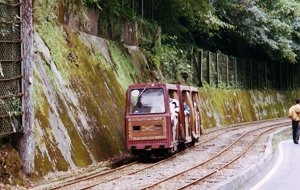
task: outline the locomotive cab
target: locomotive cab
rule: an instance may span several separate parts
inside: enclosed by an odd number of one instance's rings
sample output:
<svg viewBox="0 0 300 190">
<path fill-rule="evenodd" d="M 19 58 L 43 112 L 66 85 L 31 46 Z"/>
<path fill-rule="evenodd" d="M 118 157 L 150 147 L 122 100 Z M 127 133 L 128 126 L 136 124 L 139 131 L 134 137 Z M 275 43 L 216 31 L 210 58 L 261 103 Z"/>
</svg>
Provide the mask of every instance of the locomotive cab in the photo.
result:
<svg viewBox="0 0 300 190">
<path fill-rule="evenodd" d="M 133 154 L 140 154 L 144 152 L 153 152 L 158 151 L 175 152 L 180 144 L 190 143 L 198 139 L 200 132 L 199 128 L 201 124 L 200 119 L 200 112 L 196 104 L 199 103 L 198 92 L 197 90 L 192 91 L 188 86 L 184 86 L 171 84 L 136 84 L 128 87 L 126 98 L 126 147 Z M 184 103 L 186 102 L 190 109 L 189 116 L 185 116 Z M 198 120 L 195 119 L 197 114 Z"/>
</svg>

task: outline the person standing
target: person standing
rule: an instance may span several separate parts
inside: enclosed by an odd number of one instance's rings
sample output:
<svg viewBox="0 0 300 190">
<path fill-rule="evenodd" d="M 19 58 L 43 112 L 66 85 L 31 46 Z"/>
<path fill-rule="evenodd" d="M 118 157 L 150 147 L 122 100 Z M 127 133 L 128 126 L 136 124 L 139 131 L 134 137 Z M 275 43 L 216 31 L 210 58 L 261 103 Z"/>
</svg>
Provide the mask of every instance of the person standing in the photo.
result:
<svg viewBox="0 0 300 190">
<path fill-rule="evenodd" d="M 190 114 L 190 109 L 188 105 L 187 105 L 185 101 L 183 102 L 184 112 L 185 116 L 189 116 Z"/>
<path fill-rule="evenodd" d="M 176 129 L 178 121 L 179 107 L 179 101 L 175 99 L 171 98 L 169 100 L 170 107 L 171 121 L 172 130 L 173 142 L 177 141 L 176 140 Z"/>
<path fill-rule="evenodd" d="M 296 104 L 289 108 L 289 110 L 288 117 L 292 119 L 292 132 L 293 140 L 295 144 L 298 144 L 299 136 L 297 136 L 298 127 L 300 120 L 300 99 L 298 98 L 296 98 L 295 102 Z"/>
</svg>

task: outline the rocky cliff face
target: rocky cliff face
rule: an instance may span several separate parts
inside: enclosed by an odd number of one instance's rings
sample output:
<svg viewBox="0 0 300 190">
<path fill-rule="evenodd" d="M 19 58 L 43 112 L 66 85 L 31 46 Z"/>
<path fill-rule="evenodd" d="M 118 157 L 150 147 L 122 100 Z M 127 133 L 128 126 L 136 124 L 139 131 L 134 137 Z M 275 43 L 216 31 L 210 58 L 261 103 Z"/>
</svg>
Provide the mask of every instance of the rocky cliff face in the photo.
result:
<svg viewBox="0 0 300 190">
<path fill-rule="evenodd" d="M 43 25 L 38 25 L 34 37 L 35 51 L 34 60 L 35 68 L 34 72 L 35 106 L 35 137 L 36 141 L 35 162 L 36 173 L 43 175 L 53 171 L 62 171 L 92 164 L 113 157 L 123 152 L 125 139 L 124 130 L 124 122 L 125 90 L 128 85 L 133 83 L 154 81 L 158 78 L 151 74 L 146 58 L 138 47 L 121 45 L 104 39 L 79 32 L 75 32 L 70 29 L 44 21 Z M 201 99 L 203 126 L 207 128 L 241 122 L 272 118 L 285 116 L 288 107 L 292 104 L 294 96 L 290 96 L 289 92 L 262 91 L 223 90 L 211 89 L 201 89 Z"/>
<path fill-rule="evenodd" d="M 159 77 L 152 73 L 161 73 L 158 71 L 150 72 L 146 58 L 138 47 L 122 45 L 94 36 L 79 32 L 75 32 L 68 28 L 45 21 L 42 25 L 38 25 L 34 34 L 34 84 L 35 116 L 35 166 L 36 174 L 41 176 L 56 171 L 64 171 L 88 165 L 111 158 L 124 152 L 125 137 L 124 132 L 124 122 L 125 90 L 128 85 L 133 83 L 157 81 Z M 231 90 L 205 88 L 200 88 L 202 123 L 205 128 L 228 125 L 234 123 L 281 117 L 285 117 L 287 110 L 293 103 L 298 91 L 285 91 Z M 6 166 L 5 173 L 9 171 Z"/>
<path fill-rule="evenodd" d="M 34 35 L 35 53 L 34 60 L 35 68 L 34 72 L 35 106 L 35 118 L 36 158 L 35 164 L 37 172 L 44 175 L 51 171 L 66 170 L 81 166 L 85 166 L 118 155 L 123 150 L 124 140 L 124 125 L 125 89 L 127 85 L 145 78 L 151 79 L 145 71 L 147 64 L 145 57 L 137 47 L 121 47 L 116 44 L 94 36 L 74 31 L 49 23 L 44 23 L 43 27 L 38 27 Z"/>
<path fill-rule="evenodd" d="M 254 121 L 282 117 L 287 117 L 288 108 L 294 104 L 294 99 L 296 98 L 299 91 L 287 91 L 265 90 L 234 90 L 214 89 L 210 88 L 206 89 L 200 89 L 200 104 L 202 108 L 202 114 L 203 126 L 206 128 L 211 128 L 221 126 L 229 125 L 235 123 Z"/>
<path fill-rule="evenodd" d="M 160 71 L 154 71 L 150 68 L 146 58 L 138 47 L 121 44 L 91 35 L 73 30 L 68 27 L 49 22 L 46 16 L 35 25 L 34 40 L 34 90 L 35 112 L 35 166 L 36 174 L 40 176 L 46 175 L 50 172 L 67 170 L 85 166 L 111 158 L 124 152 L 125 135 L 124 124 L 125 90 L 129 84 L 143 82 L 164 82 Z M 202 123 L 205 128 L 228 125 L 233 123 L 259 120 L 286 116 L 288 108 L 292 105 L 299 91 L 251 90 L 230 90 L 207 88 L 200 89 Z M 10 146 L 8 151 L 4 150 L 5 154 L 0 162 L 6 164 L 0 164 L 0 181 L 6 182 L 12 173 L 18 174 L 14 170 L 20 170 L 21 164 L 17 152 Z M 129 32 L 134 26 L 126 24 L 122 30 Z M 123 37 L 124 42 L 131 39 L 129 33 L 125 33 Z M 94 27 L 87 31 L 91 34 L 98 33 Z M 16 163 L 10 164 L 9 159 L 14 156 Z M 98 15 L 91 12 L 90 17 Z"/>
</svg>

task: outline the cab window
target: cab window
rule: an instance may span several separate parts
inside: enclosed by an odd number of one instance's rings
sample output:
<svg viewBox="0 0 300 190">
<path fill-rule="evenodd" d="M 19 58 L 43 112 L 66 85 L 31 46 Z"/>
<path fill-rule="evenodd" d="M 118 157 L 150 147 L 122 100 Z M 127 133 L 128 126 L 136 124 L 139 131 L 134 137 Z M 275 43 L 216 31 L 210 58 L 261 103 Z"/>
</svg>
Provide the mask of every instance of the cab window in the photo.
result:
<svg viewBox="0 0 300 190">
<path fill-rule="evenodd" d="M 164 90 L 161 88 L 146 88 L 142 89 L 132 89 L 130 92 L 130 106 L 129 113 L 132 114 L 150 114 L 161 113 L 165 113 L 165 109 Z"/>
</svg>

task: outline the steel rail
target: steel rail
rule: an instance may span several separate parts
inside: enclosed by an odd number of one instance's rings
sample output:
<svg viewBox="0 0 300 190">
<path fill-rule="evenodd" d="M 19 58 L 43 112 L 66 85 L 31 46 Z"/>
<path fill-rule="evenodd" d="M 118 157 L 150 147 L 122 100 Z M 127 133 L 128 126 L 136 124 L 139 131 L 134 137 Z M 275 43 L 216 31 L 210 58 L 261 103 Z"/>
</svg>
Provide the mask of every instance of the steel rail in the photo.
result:
<svg viewBox="0 0 300 190">
<path fill-rule="evenodd" d="M 263 123 L 267 121 L 265 120 L 263 121 L 251 122 L 236 124 L 233 126 L 225 128 L 221 128 L 208 133 L 203 134 L 205 135 L 218 132 L 223 131 L 223 130 L 227 132 L 237 130 L 242 127 L 246 125 L 251 125 L 259 123 Z M 131 175 L 136 174 L 150 168 L 160 164 L 164 162 L 172 160 L 175 157 L 191 149 L 193 149 L 197 147 L 198 146 L 192 146 L 194 147 L 189 147 L 189 148 L 184 150 L 184 151 L 179 152 L 179 154 L 176 154 L 169 158 L 164 160 L 162 160 L 156 163 L 141 169 L 127 174 L 127 175 Z M 119 176 L 105 181 L 86 187 L 80 189 L 83 190 L 89 189 L 101 184 L 106 183 L 120 178 L 123 176 Z M 225 133 L 221 133 L 219 134 L 199 143 L 203 144 L 213 140 L 220 136 L 224 134 Z M 269 121 L 276 121 L 281 119 L 272 119 L 270 120 L 266 120 Z"/>
<path fill-rule="evenodd" d="M 269 120 L 259 121 L 255 122 L 251 122 L 236 124 L 233 126 L 225 128 L 221 128 L 204 134 L 205 135 L 218 132 L 223 131 L 223 130 L 227 132 L 237 130 L 242 127 L 246 125 L 251 125 L 259 123 L 264 123 L 267 121 L 276 121 L 281 119 L 271 119 Z M 127 175 L 131 175 L 136 174 L 145 170 L 151 168 L 164 162 L 172 160 L 175 157 L 191 149 L 193 149 L 197 147 L 198 146 L 192 146 L 194 147 L 189 147 L 189 148 L 182 151 L 178 154 L 176 154 L 169 158 L 164 160 L 162 160 L 154 164 L 148 166 L 139 170 L 137 170 L 127 174 Z M 87 187 L 81 188 L 81 190 L 84 190 L 92 188 L 98 185 L 112 181 L 118 179 L 119 179 L 123 176 L 117 176 L 119 177 L 112 178 L 112 179 L 101 182 L 99 182 L 96 184 L 91 185 Z M 225 133 L 221 133 L 217 135 L 204 141 L 199 142 L 199 144 L 203 144 L 213 140 L 220 136 L 224 134 Z"/>
<path fill-rule="evenodd" d="M 204 165 L 205 164 L 218 157 L 222 154 L 227 151 L 242 138 L 254 131 L 259 130 L 270 127 L 270 125 L 267 126 L 255 129 L 252 130 L 247 132 L 242 135 L 237 139 L 222 150 L 220 152 L 209 158 L 203 162 L 187 169 L 184 171 L 178 173 L 174 175 L 164 179 L 151 185 L 141 188 L 141 190 L 151 189 L 152 188 L 160 184 L 169 180 L 177 177 L 189 171 Z M 282 124 L 286 124 L 291 122 L 282 122 L 284 123 L 272 124 L 275 125 L 281 125 L 278 127 L 282 127 Z M 218 171 L 217 169 L 216 171 Z"/>
<path fill-rule="evenodd" d="M 91 176 L 78 180 L 71 182 L 67 184 L 65 184 L 55 188 L 51 188 L 51 190 L 57 189 L 68 186 L 87 180 L 102 176 L 108 174 L 112 173 L 118 170 L 127 168 L 128 167 L 138 163 L 137 161 L 130 164 L 128 164 L 110 171 L 108 171 L 102 175 L 95 175 Z M 173 155 L 170 158 L 166 159 L 160 161 L 147 166 L 141 169 L 129 173 L 126 175 L 132 175 L 140 172 L 155 166 L 174 158 L 175 157 L 179 155 L 177 154 Z M 121 176 L 118 176 L 113 178 L 99 183 L 99 182 L 93 185 L 91 185 L 87 187 L 81 188 L 81 190 L 86 189 L 88 189 L 96 186 L 100 184 L 115 180 L 121 178 Z M 189 149 L 186 149 L 182 151 L 180 153 L 184 154 L 183 153 Z"/>
<path fill-rule="evenodd" d="M 176 154 L 171 156 L 170 158 L 166 159 L 160 161 L 145 167 L 145 168 L 140 169 L 127 174 L 128 175 L 133 175 L 146 170 L 147 169 L 151 168 L 164 162 L 165 162 L 169 161 L 191 149 L 193 149 L 197 147 L 198 146 L 192 146 Z M 114 178 L 113 178 L 109 180 L 104 181 L 99 183 L 99 181 L 97 184 L 91 185 L 87 187 L 82 188 L 79 190 L 84 190 L 89 189 L 98 185 L 105 183 L 121 178 L 123 176 L 119 176 Z M 224 134 L 222 133 L 221 133 L 217 135 L 204 141 L 200 142 L 199 143 L 203 144 L 213 140 L 222 135 Z M 221 129 L 215 130 L 214 132 L 225 130 L 228 131 L 237 130 L 237 128 L 236 129 L 234 128 L 229 129 L 223 128 Z M 203 135 L 209 134 L 211 133 L 206 133 Z M 240 127 L 241 125 L 240 126 L 236 126 L 234 127 Z"/>
<path fill-rule="evenodd" d="M 209 132 L 203 134 L 209 134 L 223 130 L 234 128 L 246 125 L 248 125 L 261 124 L 267 122 L 282 120 L 284 118 L 277 118 L 275 119 L 259 120 L 258 121 L 246 122 L 240 123 L 229 125 L 223 128 L 219 128 L 214 130 L 209 131 Z"/>
<path fill-rule="evenodd" d="M 258 134 L 254 140 L 237 156 L 233 159 L 227 163 L 204 176 L 200 178 L 195 180 L 192 182 L 191 183 L 179 188 L 178 190 L 180 190 L 185 189 L 194 185 L 195 185 L 201 181 L 202 181 L 207 178 L 208 178 L 221 170 L 227 167 L 235 162 L 247 153 L 247 152 L 257 141 L 262 135 L 274 129 L 284 127 L 282 126 L 277 126 L 266 130 Z"/>
<path fill-rule="evenodd" d="M 118 171 L 122 169 L 125 169 L 135 164 L 137 164 L 137 162 L 133 162 L 133 163 L 125 165 L 121 167 L 102 173 L 94 174 L 77 178 L 73 180 L 63 184 L 58 185 L 52 188 L 49 188 L 52 190 L 61 188 L 73 185 L 80 182 L 93 179 L 99 177 Z M 226 131 L 226 132 L 234 130 L 238 130 L 239 127 L 242 127 L 246 125 L 252 125 L 256 123 L 263 123 L 267 121 L 272 121 L 281 120 L 279 119 L 271 119 L 269 120 L 251 122 L 236 124 L 233 125 L 225 128 L 221 128 L 204 134 L 200 136 L 200 138 L 206 135 L 222 131 Z M 138 173 L 167 161 L 169 161 L 173 159 L 179 155 L 184 153 L 189 150 L 197 147 L 197 145 L 188 148 L 182 151 L 177 154 L 175 154 L 168 158 L 147 166 L 144 168 L 128 173 L 127 175 L 132 175 Z M 87 187 L 81 188 L 81 190 L 85 189 L 89 189 L 98 185 L 101 184 L 121 178 L 123 176 L 119 176 L 102 182 L 96 182 L 96 184 L 91 185 Z M 201 141 L 196 144 L 203 144 L 215 139 L 220 136 L 224 134 L 225 133 L 221 133 L 217 135 L 204 141 Z"/>
<path fill-rule="evenodd" d="M 164 162 L 172 160 L 172 159 L 181 154 L 182 154 L 187 151 L 191 148 L 195 148 L 196 147 L 191 147 L 182 151 L 177 154 L 171 156 L 170 158 L 162 160 L 153 164 L 149 165 L 144 168 L 137 170 L 127 174 L 128 175 L 132 175 L 138 173 L 155 166 L 160 164 Z M 105 173 L 102 174 L 104 175 L 95 175 L 84 178 L 78 179 L 80 180 L 73 181 L 69 183 L 58 186 L 54 188 L 51 188 L 51 190 L 57 189 L 68 186 L 87 180 L 102 176 L 117 171 L 117 169 L 114 169 Z M 104 183 L 115 180 L 121 178 L 121 176 L 120 176 L 113 178 L 99 183 L 99 182 L 93 185 L 91 185 L 87 187 L 81 188 L 81 190 L 88 189 L 89 189 L 98 185 Z M 132 165 L 137 163 L 138 162 L 134 162 L 129 165 L 129 164 L 119 168 L 118 169 L 123 169 L 128 167 Z M 205 141 L 200 143 L 204 143 L 214 139 L 223 134 L 220 134 L 216 136 Z M 221 129 L 219 130 L 223 130 L 225 129 Z"/>
<path fill-rule="evenodd" d="M 151 168 L 162 163 L 172 160 L 179 155 L 184 153 L 192 148 L 193 148 L 195 147 L 190 147 L 186 149 L 185 149 L 182 151 L 176 154 L 175 154 L 168 158 L 155 163 L 147 166 L 141 169 L 128 173 L 127 175 L 133 175 L 146 170 L 147 169 Z M 120 178 L 123 176 L 119 176 L 114 178 L 113 178 L 99 183 L 99 182 L 93 185 L 91 185 L 87 187 L 82 188 L 79 190 L 84 190 L 89 189 L 96 186 L 100 184 L 106 183 Z"/>
<path fill-rule="evenodd" d="M 94 174 L 89 176 L 84 176 L 77 178 L 73 181 L 50 188 L 50 190 L 53 190 L 61 188 L 72 185 L 76 183 L 77 183 L 87 180 L 102 176 L 106 175 L 107 174 L 112 173 L 116 171 L 120 170 L 133 165 L 137 163 L 137 161 L 131 163 L 117 168 L 101 173 Z"/>
</svg>

